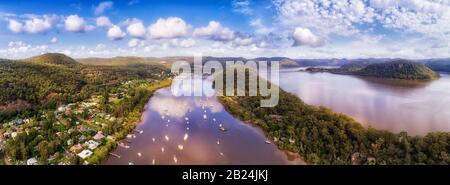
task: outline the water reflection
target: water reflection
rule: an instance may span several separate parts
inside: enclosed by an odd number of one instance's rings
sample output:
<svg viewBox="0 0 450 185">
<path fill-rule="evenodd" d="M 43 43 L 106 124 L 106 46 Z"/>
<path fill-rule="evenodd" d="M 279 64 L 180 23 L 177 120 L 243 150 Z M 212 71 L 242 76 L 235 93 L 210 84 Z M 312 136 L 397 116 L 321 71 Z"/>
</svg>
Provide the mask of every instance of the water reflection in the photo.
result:
<svg viewBox="0 0 450 185">
<path fill-rule="evenodd" d="M 106 164 L 303 164 L 303 162 L 298 158 L 288 160 L 288 156 L 282 151 L 278 150 L 274 144 L 269 144 L 265 143 L 266 139 L 261 130 L 244 123 L 234 118 L 224 110 L 223 106 L 219 103 L 215 97 L 187 97 L 183 96 L 177 97 L 173 96 L 169 88 L 158 90 L 150 100 L 142 117 L 142 122 L 137 126 L 137 130 L 143 130 L 142 134 L 136 134 L 136 138 L 130 139 L 129 148 L 118 147 L 114 153 L 120 155 L 120 158 L 114 157 L 110 157 Z M 179 88 L 185 90 L 190 88 Z"/>
<path fill-rule="evenodd" d="M 403 131 L 407 131 L 411 134 L 423 134 L 435 131 L 450 131 L 450 75 L 442 74 L 440 79 L 430 82 L 417 82 L 368 78 L 344 75 L 338 75 L 327 73 L 318 73 L 296 72 L 281 72 L 280 79 L 280 84 L 282 88 L 297 95 L 309 104 L 326 106 L 338 112 L 348 114 L 367 126 L 381 129 L 385 129 L 397 132 Z"/>
</svg>

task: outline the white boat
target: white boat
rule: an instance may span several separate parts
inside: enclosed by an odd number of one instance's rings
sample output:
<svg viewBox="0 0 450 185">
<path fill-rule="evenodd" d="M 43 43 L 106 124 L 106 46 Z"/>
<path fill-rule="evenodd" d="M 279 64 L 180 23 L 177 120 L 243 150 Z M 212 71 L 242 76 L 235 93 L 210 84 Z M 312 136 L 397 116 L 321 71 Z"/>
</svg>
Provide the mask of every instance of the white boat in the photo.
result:
<svg viewBox="0 0 450 185">
<path fill-rule="evenodd" d="M 136 154 L 139 156 L 140 158 L 142 155 L 140 152 Z"/>
<path fill-rule="evenodd" d="M 206 121 L 207 117 L 205 113 L 203 116 L 203 120 L 204 118 Z"/>
<path fill-rule="evenodd" d="M 183 139 L 185 142 L 188 138 L 188 133 L 185 133 Z"/>
<path fill-rule="evenodd" d="M 270 144 L 272 143 L 268 140 L 266 140 L 265 142 L 266 144 Z"/>
</svg>

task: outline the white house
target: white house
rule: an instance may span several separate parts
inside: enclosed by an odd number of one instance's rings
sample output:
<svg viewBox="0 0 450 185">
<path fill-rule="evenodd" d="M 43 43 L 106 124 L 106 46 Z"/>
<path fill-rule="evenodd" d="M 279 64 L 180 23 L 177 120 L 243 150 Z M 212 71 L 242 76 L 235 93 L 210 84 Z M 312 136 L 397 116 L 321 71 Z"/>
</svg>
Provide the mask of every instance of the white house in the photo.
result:
<svg viewBox="0 0 450 185">
<path fill-rule="evenodd" d="M 93 138 L 95 140 L 100 140 L 106 137 L 101 133 L 103 132 L 100 131 L 98 132 L 97 133 Z"/>
<path fill-rule="evenodd" d="M 88 150 L 83 150 L 83 151 L 78 154 L 77 154 L 80 158 L 85 159 L 92 155 L 94 153 L 92 151 Z"/>
<path fill-rule="evenodd" d="M 28 159 L 27 161 L 27 165 L 37 165 L 38 163 L 37 164 L 37 159 L 33 157 L 33 158 Z"/>
<path fill-rule="evenodd" d="M 87 141 L 86 144 L 87 144 L 89 149 L 93 150 L 97 148 L 99 145 L 99 143 L 95 141 L 91 140 Z"/>
</svg>

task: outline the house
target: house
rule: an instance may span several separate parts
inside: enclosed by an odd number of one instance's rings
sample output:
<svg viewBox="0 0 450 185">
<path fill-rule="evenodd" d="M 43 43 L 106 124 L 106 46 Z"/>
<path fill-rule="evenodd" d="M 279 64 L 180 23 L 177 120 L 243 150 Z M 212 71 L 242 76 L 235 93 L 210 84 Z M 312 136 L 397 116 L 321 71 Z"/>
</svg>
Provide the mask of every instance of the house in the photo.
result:
<svg viewBox="0 0 450 185">
<path fill-rule="evenodd" d="M 11 135 L 12 138 L 15 138 L 17 136 L 17 132 L 12 132 Z"/>
<path fill-rule="evenodd" d="M 80 144 L 79 144 L 72 146 L 69 150 L 73 153 L 80 153 L 78 152 L 82 151 L 83 148 L 82 147 Z"/>
<path fill-rule="evenodd" d="M 88 141 L 84 144 L 88 145 L 88 148 L 92 150 L 96 149 L 99 145 L 99 143 L 95 141 L 91 140 Z"/>
<path fill-rule="evenodd" d="M 86 137 L 83 135 L 82 135 L 78 137 L 78 141 L 81 142 L 86 140 Z"/>
<path fill-rule="evenodd" d="M 105 138 L 111 141 L 115 141 L 115 137 L 110 135 L 109 135 Z"/>
<path fill-rule="evenodd" d="M 38 165 L 37 160 L 34 156 L 33 158 L 28 159 L 27 161 L 27 165 Z"/>
<path fill-rule="evenodd" d="M 67 141 L 67 145 L 69 146 L 73 145 L 73 141 L 74 140 L 70 139 L 68 140 Z"/>
<path fill-rule="evenodd" d="M 95 140 L 101 140 L 105 138 L 105 137 L 102 133 L 102 131 L 101 131 L 97 132 L 97 134 L 92 138 Z"/>
<path fill-rule="evenodd" d="M 87 158 L 93 154 L 93 152 L 89 150 L 83 150 L 83 151 L 77 154 L 80 158 L 85 159 Z"/>
</svg>

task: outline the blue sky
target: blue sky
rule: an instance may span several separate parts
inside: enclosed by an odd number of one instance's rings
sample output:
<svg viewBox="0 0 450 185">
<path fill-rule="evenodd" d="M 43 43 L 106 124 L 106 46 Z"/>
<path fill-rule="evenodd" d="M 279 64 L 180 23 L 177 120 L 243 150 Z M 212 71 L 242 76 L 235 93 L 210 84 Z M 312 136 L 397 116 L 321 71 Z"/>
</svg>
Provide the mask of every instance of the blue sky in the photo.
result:
<svg viewBox="0 0 450 185">
<path fill-rule="evenodd" d="M 358 58 L 379 57 L 434 58 L 450 57 L 450 2 L 427 0 L 267 0 L 167 0 L 163 1 L 149 0 L 91 1 L 62 0 L 58 1 L 45 0 L 37 1 L 8 1 L 0 0 L 0 58 L 23 58 L 47 52 L 61 52 L 77 58 L 92 57 L 111 57 L 120 55 L 147 56 L 168 56 L 201 54 L 205 55 L 254 57 L 259 56 L 284 56 L 296 58 Z"/>
</svg>

